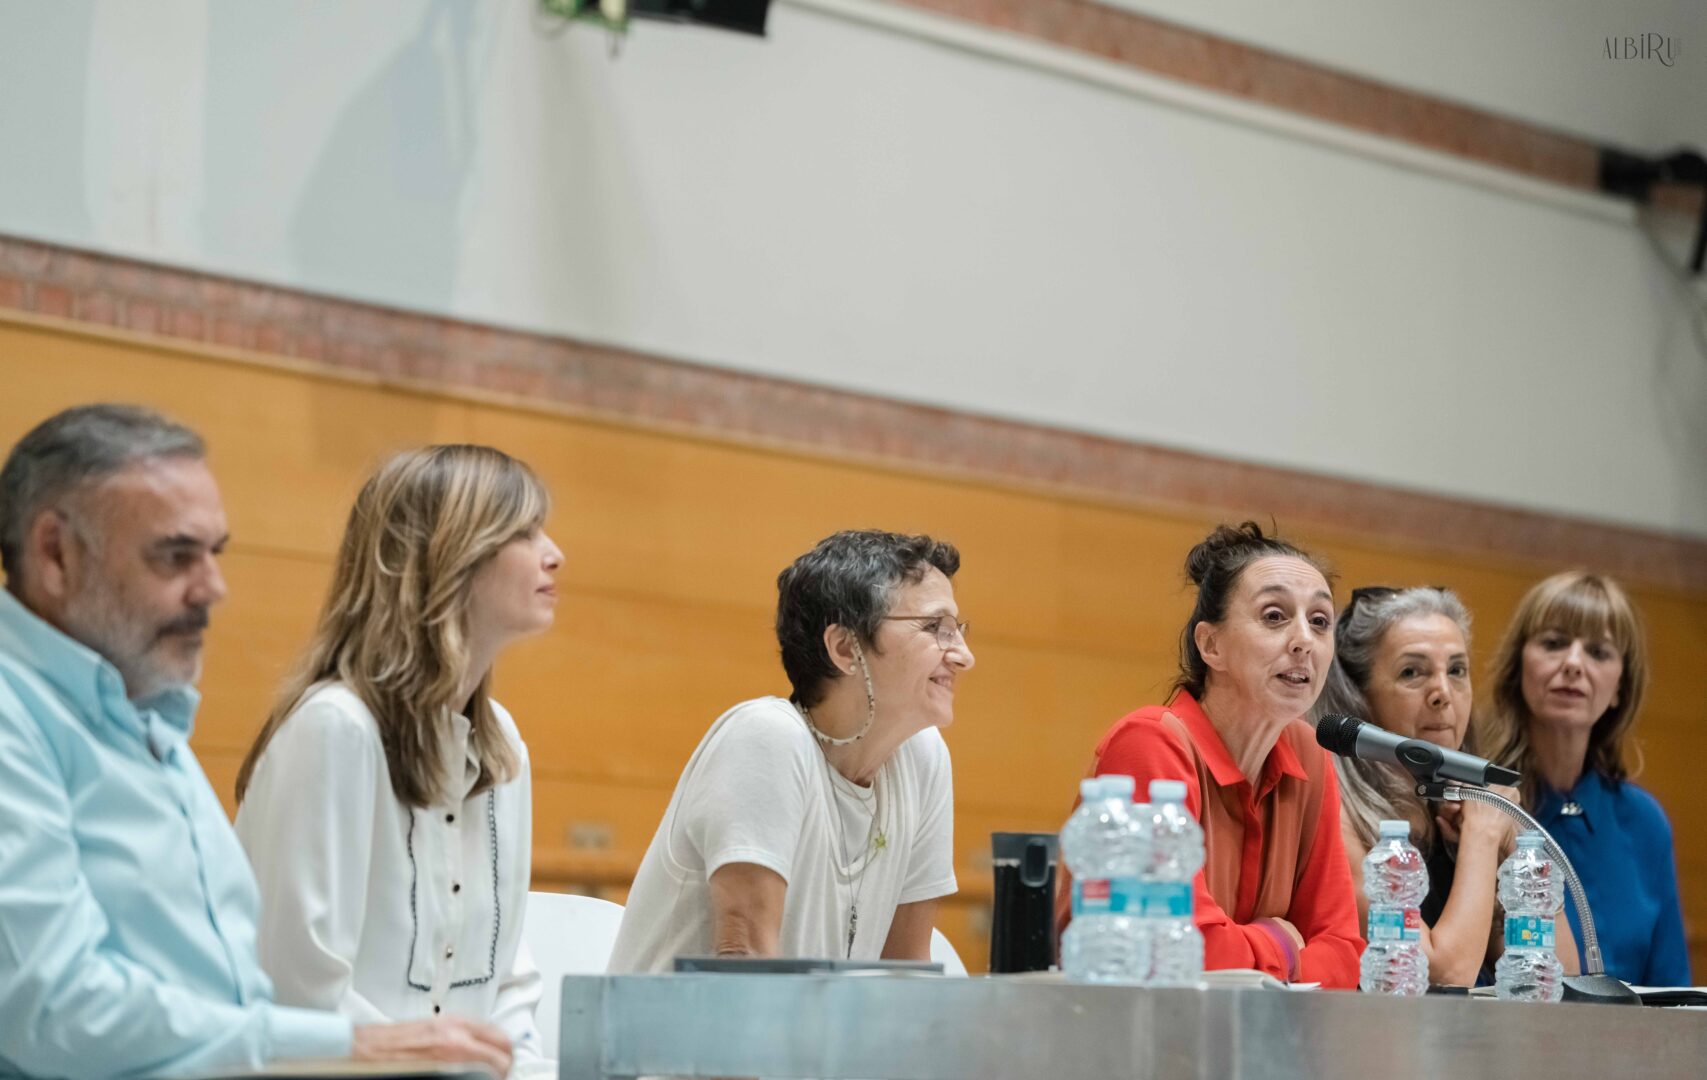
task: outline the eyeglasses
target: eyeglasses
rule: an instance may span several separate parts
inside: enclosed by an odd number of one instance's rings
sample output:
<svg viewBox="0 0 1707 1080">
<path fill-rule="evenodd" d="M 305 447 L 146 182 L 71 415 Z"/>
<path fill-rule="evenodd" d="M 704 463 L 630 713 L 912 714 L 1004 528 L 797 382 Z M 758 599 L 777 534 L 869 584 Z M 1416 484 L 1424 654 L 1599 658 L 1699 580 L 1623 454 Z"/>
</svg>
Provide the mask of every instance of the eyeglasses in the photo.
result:
<svg viewBox="0 0 1707 1080">
<path fill-rule="evenodd" d="M 1354 607 L 1362 601 L 1383 599 L 1397 594 L 1400 590 L 1394 587 L 1384 586 L 1368 586 L 1352 589 L 1348 603 L 1348 607 Z"/>
<path fill-rule="evenodd" d="M 940 648 L 945 651 L 953 647 L 957 643 L 966 644 L 969 623 L 956 621 L 947 616 L 909 615 L 892 615 L 881 617 L 881 621 L 914 621 L 918 623 L 921 630 L 933 634 Z"/>
</svg>

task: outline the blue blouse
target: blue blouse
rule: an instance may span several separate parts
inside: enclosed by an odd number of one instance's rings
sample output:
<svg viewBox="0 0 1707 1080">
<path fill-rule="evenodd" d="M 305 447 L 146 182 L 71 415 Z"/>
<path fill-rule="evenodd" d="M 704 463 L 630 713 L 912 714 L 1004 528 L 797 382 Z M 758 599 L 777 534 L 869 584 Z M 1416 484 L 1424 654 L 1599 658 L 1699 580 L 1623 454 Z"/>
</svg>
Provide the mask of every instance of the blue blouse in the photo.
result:
<svg viewBox="0 0 1707 1080">
<path fill-rule="evenodd" d="M 1629 983 L 1648 986 L 1691 986 L 1690 962 L 1682 923 L 1671 828 L 1657 800 L 1634 783 L 1614 781 L 1595 771 L 1588 771 L 1567 795 L 1543 787 L 1536 818 L 1559 843 L 1581 878 L 1591 908 L 1606 971 Z M 1581 951 L 1584 936 L 1568 894 L 1564 906 Z"/>
</svg>

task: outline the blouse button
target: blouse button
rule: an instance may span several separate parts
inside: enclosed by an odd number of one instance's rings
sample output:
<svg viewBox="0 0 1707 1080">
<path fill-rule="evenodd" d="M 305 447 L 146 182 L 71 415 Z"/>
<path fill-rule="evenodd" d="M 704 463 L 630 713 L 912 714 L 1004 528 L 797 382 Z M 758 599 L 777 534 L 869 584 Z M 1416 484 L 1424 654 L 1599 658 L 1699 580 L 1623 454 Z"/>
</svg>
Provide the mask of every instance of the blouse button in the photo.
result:
<svg viewBox="0 0 1707 1080">
<path fill-rule="evenodd" d="M 441 1014 L 441 1006 L 436 1004 L 433 1007 L 434 1014 Z"/>
<path fill-rule="evenodd" d="M 446 816 L 446 823 L 454 823 L 456 819 L 454 813 L 448 813 Z"/>
<path fill-rule="evenodd" d="M 445 955 L 447 959 L 453 958 L 454 953 L 453 947 L 447 946 L 445 951 Z"/>
<path fill-rule="evenodd" d="M 459 893 L 462 887 L 460 883 L 454 883 L 452 889 L 452 893 Z"/>
</svg>

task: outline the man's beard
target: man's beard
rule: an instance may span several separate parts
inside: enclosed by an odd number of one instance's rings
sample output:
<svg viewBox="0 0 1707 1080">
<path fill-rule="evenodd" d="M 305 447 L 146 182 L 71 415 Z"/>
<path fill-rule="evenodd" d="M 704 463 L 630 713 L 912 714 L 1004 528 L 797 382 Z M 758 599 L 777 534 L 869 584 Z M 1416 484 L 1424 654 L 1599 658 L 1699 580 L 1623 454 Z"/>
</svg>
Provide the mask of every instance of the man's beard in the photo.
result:
<svg viewBox="0 0 1707 1080">
<path fill-rule="evenodd" d="M 96 578 L 67 603 L 64 618 L 73 636 L 108 660 L 122 676 L 129 700 L 145 701 L 172 689 L 193 685 L 200 675 L 201 657 L 198 650 L 187 672 L 155 651 L 164 633 L 205 628 L 208 622 L 206 609 L 196 609 L 165 624 L 152 623 L 146 616 L 128 610 L 119 593 L 104 580 Z"/>
</svg>

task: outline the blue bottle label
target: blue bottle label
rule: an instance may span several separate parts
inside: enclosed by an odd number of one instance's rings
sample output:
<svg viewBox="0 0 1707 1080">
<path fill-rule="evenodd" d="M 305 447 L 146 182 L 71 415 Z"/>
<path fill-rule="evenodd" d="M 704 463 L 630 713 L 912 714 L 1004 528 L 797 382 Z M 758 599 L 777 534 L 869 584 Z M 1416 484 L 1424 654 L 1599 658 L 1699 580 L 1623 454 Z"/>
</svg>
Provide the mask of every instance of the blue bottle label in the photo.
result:
<svg viewBox="0 0 1707 1080">
<path fill-rule="evenodd" d="M 1142 914 L 1148 917 L 1165 918 L 1187 918 L 1193 915 L 1193 895 L 1191 883 L 1182 882 L 1146 882 L 1143 886 Z"/>
<path fill-rule="evenodd" d="M 1419 909 L 1413 908 L 1405 909 L 1372 906 L 1369 910 L 1369 923 L 1368 938 L 1369 942 L 1392 941 L 1419 941 L 1422 922 Z"/>
<path fill-rule="evenodd" d="M 1505 947 L 1509 949 L 1555 949 L 1555 925 L 1553 919 L 1534 916 L 1508 915 L 1505 919 Z"/>
<path fill-rule="evenodd" d="M 1075 916 L 1083 914 L 1138 914 L 1142 900 L 1140 880 L 1134 876 L 1096 879 L 1075 879 L 1073 883 L 1072 910 Z"/>
</svg>

